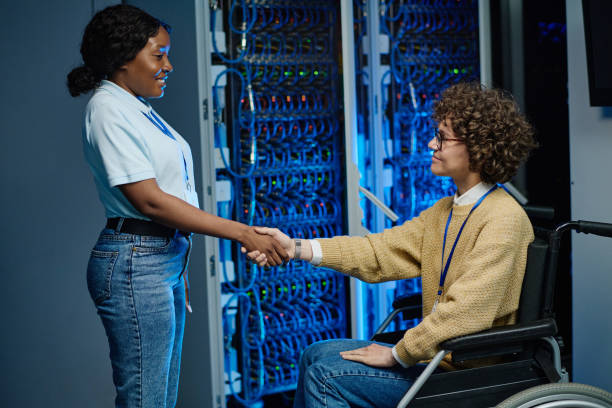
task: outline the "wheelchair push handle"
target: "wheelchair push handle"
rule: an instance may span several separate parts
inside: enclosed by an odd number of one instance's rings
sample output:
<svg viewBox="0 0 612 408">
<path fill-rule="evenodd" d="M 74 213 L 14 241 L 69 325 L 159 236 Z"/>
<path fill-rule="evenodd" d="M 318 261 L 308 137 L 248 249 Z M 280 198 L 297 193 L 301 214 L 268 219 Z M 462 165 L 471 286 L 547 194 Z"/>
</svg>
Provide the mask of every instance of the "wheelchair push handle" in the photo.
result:
<svg viewBox="0 0 612 408">
<path fill-rule="evenodd" d="M 608 223 L 595 222 L 589 221 L 585 221 L 579 220 L 581 221 L 577 221 L 577 226 L 576 231 L 587 234 L 593 234 L 612 238 L 612 224 Z"/>
</svg>

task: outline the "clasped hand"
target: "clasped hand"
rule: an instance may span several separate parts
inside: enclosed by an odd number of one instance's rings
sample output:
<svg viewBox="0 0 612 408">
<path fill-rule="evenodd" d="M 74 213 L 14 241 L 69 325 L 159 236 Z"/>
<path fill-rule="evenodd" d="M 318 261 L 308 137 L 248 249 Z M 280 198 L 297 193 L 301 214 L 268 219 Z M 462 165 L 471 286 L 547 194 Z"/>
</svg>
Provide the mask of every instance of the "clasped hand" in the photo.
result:
<svg viewBox="0 0 612 408">
<path fill-rule="evenodd" d="M 268 228 L 250 227 L 244 231 L 240 241 L 242 245 L 241 250 L 244 254 L 248 252 L 247 256 L 254 262 L 260 258 L 264 261 L 256 262 L 261 266 L 279 266 L 293 257 L 293 253 L 289 253 L 281 241 L 275 237 L 276 236 L 259 230 L 272 230 Z M 250 256 L 255 253 L 254 257 Z"/>
<path fill-rule="evenodd" d="M 258 227 L 253 227 L 254 231 L 260 236 L 265 237 L 275 242 L 287 256 L 282 259 L 286 260 L 293 259 L 295 256 L 295 242 L 288 236 L 276 228 Z M 280 264 L 275 262 L 275 259 L 270 259 L 270 255 L 265 252 L 258 249 L 252 250 L 243 245 L 241 252 L 246 254 L 248 259 L 260 266 L 275 266 Z"/>
</svg>

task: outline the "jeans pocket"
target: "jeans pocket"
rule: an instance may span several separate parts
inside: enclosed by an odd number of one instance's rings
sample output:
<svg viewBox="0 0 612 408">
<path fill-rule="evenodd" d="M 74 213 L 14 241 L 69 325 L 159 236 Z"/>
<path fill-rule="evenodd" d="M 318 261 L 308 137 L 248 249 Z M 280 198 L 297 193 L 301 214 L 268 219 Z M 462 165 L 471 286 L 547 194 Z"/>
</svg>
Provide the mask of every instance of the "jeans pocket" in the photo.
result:
<svg viewBox="0 0 612 408">
<path fill-rule="evenodd" d="M 87 269 L 87 284 L 90 295 L 95 304 L 99 304 L 104 301 L 110 298 L 111 294 L 111 281 L 114 268 L 119 252 L 117 251 L 100 251 L 96 249 L 92 250 Z"/>
<path fill-rule="evenodd" d="M 140 241 L 138 245 L 134 245 L 134 251 L 141 252 L 157 253 L 166 251 L 170 246 L 172 239 L 168 237 L 159 237 L 145 236 L 141 236 Z"/>
</svg>

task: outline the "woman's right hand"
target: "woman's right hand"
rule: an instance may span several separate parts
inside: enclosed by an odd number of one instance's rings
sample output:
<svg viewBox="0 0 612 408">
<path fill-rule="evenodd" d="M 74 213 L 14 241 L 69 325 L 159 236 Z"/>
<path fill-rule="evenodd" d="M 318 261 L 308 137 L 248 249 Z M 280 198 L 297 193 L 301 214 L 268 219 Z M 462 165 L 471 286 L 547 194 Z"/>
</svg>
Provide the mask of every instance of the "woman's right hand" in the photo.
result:
<svg viewBox="0 0 612 408">
<path fill-rule="evenodd" d="M 266 263 L 270 266 L 277 266 L 282 264 L 292 258 L 283 244 L 276 239 L 274 235 L 256 231 L 260 227 L 248 227 L 239 241 L 242 246 L 242 252 L 257 253 L 265 256 Z M 289 237 L 286 238 L 290 241 Z"/>
<path fill-rule="evenodd" d="M 272 237 L 275 241 L 279 243 L 287 254 L 289 259 L 293 259 L 295 255 L 295 241 L 285 234 L 276 228 L 260 227 L 254 227 L 255 231 L 259 234 Z M 248 248 L 241 248 L 241 252 L 246 254 L 249 259 L 260 266 L 273 266 L 264 252 L 256 250 L 254 251 L 249 251 Z"/>
</svg>

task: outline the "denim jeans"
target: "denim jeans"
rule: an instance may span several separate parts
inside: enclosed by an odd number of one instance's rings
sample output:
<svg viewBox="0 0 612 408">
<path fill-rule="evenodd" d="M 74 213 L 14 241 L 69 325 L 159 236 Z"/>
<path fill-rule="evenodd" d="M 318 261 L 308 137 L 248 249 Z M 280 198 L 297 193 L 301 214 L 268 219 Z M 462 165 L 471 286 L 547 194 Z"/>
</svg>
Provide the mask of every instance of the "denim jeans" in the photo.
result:
<svg viewBox="0 0 612 408">
<path fill-rule="evenodd" d="M 426 366 L 421 364 L 408 368 L 404 368 L 399 365 L 389 368 L 379 368 L 371 367 L 365 364 L 343 359 L 340 355 L 340 351 L 352 350 L 369 345 L 372 341 L 339 339 L 318 342 L 311 345 L 304 350 L 299 363 L 299 376 L 294 403 L 294 408 L 343 407 L 395 407 L 416 379 Z"/>
<path fill-rule="evenodd" d="M 191 244 L 191 239 L 182 235 L 171 238 L 144 236 L 116 232 L 111 229 L 104 229 L 91 253 L 87 273 L 88 288 L 103 324 L 108 338 L 116 394 L 115 407 L 162 408 L 172 408 L 176 404 L 185 316 L 185 286 L 181 276 L 186 272 Z"/>
</svg>

